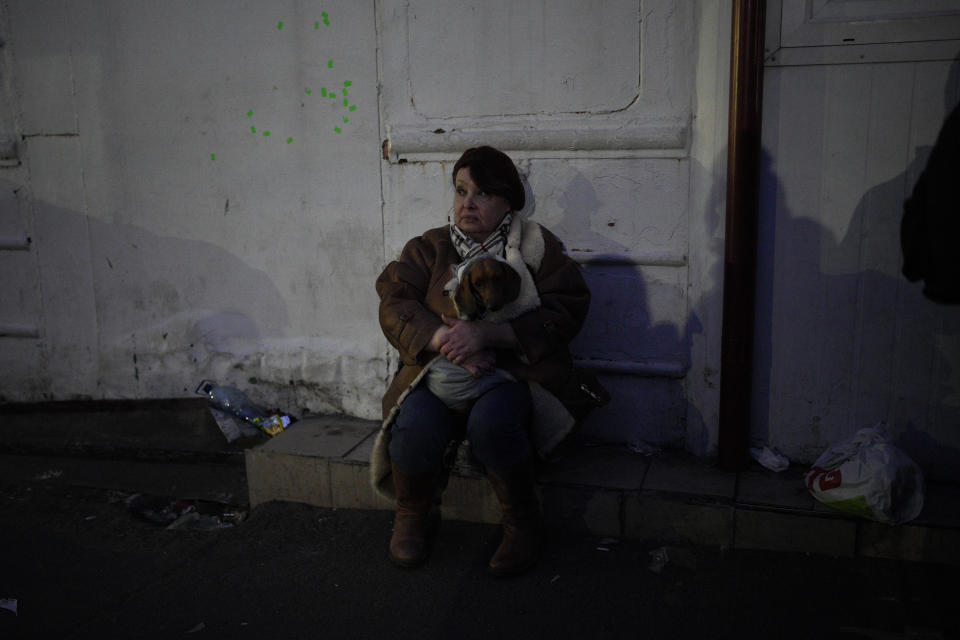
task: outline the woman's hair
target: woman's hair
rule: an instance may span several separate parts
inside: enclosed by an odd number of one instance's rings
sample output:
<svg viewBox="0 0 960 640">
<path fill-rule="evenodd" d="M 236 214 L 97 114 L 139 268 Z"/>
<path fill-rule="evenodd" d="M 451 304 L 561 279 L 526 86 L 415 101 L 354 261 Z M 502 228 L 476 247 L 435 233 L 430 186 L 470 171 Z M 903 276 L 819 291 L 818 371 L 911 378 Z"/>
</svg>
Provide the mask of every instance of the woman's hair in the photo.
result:
<svg viewBox="0 0 960 640">
<path fill-rule="evenodd" d="M 478 188 L 488 193 L 504 197 L 509 203 L 513 211 L 522 210 L 525 204 L 525 192 L 516 167 L 510 158 L 502 152 L 490 146 L 481 146 L 466 150 L 454 165 L 452 179 L 455 185 L 457 175 L 460 169 L 469 168 L 471 178 Z"/>
</svg>

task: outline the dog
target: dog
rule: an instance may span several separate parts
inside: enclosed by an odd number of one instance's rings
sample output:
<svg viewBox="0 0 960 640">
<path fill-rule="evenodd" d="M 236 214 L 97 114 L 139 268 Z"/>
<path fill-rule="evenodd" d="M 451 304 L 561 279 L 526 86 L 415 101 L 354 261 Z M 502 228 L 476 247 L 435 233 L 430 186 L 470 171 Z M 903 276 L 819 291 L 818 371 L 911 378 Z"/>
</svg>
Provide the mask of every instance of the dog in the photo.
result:
<svg viewBox="0 0 960 640">
<path fill-rule="evenodd" d="M 521 286 L 520 275 L 504 260 L 491 256 L 483 255 L 465 262 L 455 268 L 454 276 L 445 289 L 452 297 L 457 316 L 463 320 L 487 319 L 494 321 L 506 319 L 496 316 L 519 297 Z M 440 356 L 432 362 L 426 377 L 426 383 L 429 389 L 450 408 L 460 412 L 469 411 L 477 397 L 494 386 L 514 379 L 511 375 L 497 368 L 477 379 L 465 369 Z"/>
<path fill-rule="evenodd" d="M 521 282 L 519 274 L 506 262 L 492 256 L 484 255 L 466 262 L 458 270 L 457 284 L 454 294 L 454 302 L 459 318 L 470 320 L 482 319 L 490 312 L 499 311 L 519 297 Z"/>
</svg>

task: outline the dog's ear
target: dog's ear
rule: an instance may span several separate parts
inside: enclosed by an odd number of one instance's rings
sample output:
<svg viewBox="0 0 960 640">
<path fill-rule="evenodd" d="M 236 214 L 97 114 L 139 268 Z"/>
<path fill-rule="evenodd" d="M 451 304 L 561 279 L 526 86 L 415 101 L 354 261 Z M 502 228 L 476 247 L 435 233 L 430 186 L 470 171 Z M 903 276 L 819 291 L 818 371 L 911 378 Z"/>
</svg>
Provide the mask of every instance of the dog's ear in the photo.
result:
<svg viewBox="0 0 960 640">
<path fill-rule="evenodd" d="M 504 304 L 508 304 L 519 298 L 521 286 L 521 278 L 514 268 L 508 264 L 503 263 L 504 267 Z"/>
<path fill-rule="evenodd" d="M 454 296 L 454 300 L 458 313 L 462 316 L 472 318 L 476 316 L 479 310 L 477 301 L 473 293 L 471 285 L 471 269 L 467 269 L 462 279 L 457 286 Z"/>
</svg>

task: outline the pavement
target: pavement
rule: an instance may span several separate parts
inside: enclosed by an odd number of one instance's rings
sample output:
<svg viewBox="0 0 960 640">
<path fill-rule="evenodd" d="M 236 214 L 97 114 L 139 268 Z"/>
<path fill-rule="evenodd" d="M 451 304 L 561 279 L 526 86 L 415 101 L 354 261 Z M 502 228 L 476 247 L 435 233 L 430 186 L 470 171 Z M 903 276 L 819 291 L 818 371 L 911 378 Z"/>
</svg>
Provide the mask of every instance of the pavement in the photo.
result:
<svg viewBox="0 0 960 640">
<path fill-rule="evenodd" d="M 0 485 L 0 637 L 84 638 L 195 637 L 232 638 L 813 638 L 952 638 L 960 631 L 953 591 L 942 586 L 953 582 L 955 567 L 872 558 L 683 546 L 657 547 L 637 541 L 552 533 L 535 568 L 509 580 L 491 577 L 485 566 L 499 539 L 496 525 L 444 520 L 427 565 L 410 571 L 397 568 L 386 557 L 392 517 L 388 511 L 326 508 L 276 500 L 254 508 L 244 521 L 206 530 L 187 527 L 170 529 L 147 518 L 129 493 L 69 486 L 54 478 L 32 482 Z"/>
<path fill-rule="evenodd" d="M 758 466 L 734 475 L 677 452 L 647 452 L 575 442 L 539 471 L 538 487 L 551 534 L 538 565 L 530 573 L 504 582 L 487 575 L 486 564 L 498 541 L 496 506 L 483 477 L 465 462 L 456 470 L 444 499 L 444 521 L 428 565 L 413 571 L 400 570 L 388 562 L 386 550 L 392 519 L 389 505 L 370 491 L 366 459 L 376 424 L 343 416 L 314 416 L 297 422 L 280 436 L 227 444 L 202 404 L 187 400 L 155 403 L 58 403 L 0 408 L 0 637 L 127 637 L 180 635 L 274 637 L 639 637 L 947 638 L 960 635 L 960 623 L 949 587 L 959 563 L 960 495 L 953 485 L 928 485 L 924 512 L 910 524 L 891 527 L 848 516 L 814 503 L 800 480 L 800 468 L 776 474 Z"/>
</svg>

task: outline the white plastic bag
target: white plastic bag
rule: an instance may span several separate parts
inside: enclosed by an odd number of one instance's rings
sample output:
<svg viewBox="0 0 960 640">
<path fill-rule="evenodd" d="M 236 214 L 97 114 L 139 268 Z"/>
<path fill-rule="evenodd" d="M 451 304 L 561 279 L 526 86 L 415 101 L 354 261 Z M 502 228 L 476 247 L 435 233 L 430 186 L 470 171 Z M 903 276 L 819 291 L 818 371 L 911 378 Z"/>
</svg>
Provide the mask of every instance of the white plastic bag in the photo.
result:
<svg viewBox="0 0 960 640">
<path fill-rule="evenodd" d="M 884 431 L 883 422 L 872 427 L 861 429 L 850 438 L 828 448 L 814 463 L 804 477 L 807 486 L 816 500 L 839 510 L 888 524 L 900 524 L 916 518 L 923 508 L 924 492 L 924 478 L 919 466 L 901 450 L 892 444 Z"/>
</svg>

